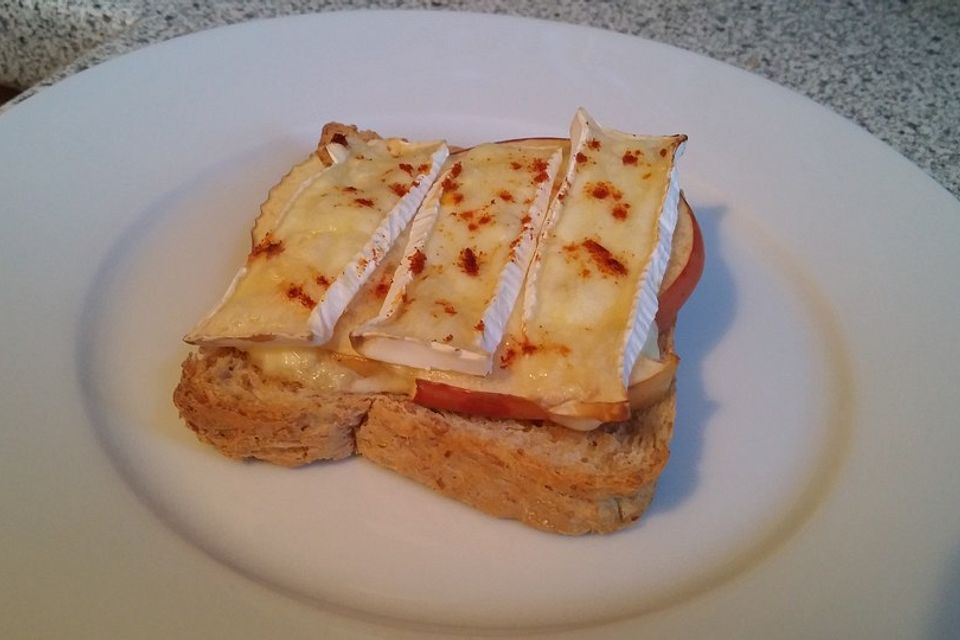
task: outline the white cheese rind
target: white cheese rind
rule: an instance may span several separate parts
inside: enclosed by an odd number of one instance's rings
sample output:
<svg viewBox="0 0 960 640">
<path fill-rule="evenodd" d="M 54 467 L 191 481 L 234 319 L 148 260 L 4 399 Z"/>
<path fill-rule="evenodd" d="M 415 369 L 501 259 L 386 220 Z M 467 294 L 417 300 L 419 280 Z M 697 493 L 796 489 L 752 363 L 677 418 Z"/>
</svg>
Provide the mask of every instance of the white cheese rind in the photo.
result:
<svg viewBox="0 0 960 640">
<path fill-rule="evenodd" d="M 450 370 L 473 375 L 486 375 L 492 367 L 492 356 L 501 341 L 505 327 L 519 294 L 562 156 L 562 141 L 553 145 L 513 143 L 481 145 L 451 157 L 446 170 L 429 193 L 410 227 L 410 241 L 379 316 L 354 331 L 353 343 L 357 351 L 369 357 L 413 367 Z M 463 261 L 466 251 L 474 262 L 469 270 Z"/>
</svg>

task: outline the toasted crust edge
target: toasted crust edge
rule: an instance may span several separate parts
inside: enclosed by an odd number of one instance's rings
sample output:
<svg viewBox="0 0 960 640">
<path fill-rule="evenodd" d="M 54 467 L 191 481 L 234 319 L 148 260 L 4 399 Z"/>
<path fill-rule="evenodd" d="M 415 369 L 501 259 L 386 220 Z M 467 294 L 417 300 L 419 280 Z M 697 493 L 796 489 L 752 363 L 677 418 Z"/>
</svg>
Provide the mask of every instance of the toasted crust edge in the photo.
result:
<svg viewBox="0 0 960 640">
<path fill-rule="evenodd" d="M 667 461 L 675 411 L 675 391 L 672 387 L 666 397 L 623 422 L 606 425 L 592 432 L 578 433 L 554 424 L 535 424 L 472 418 L 427 409 L 406 400 L 386 397 L 376 398 L 366 419 L 356 432 L 358 453 L 372 462 L 495 517 L 515 519 L 540 530 L 569 535 L 609 533 L 623 528 L 638 520 L 652 501 L 657 481 Z M 622 450 L 600 465 L 575 451 L 619 446 Z M 552 443 L 569 454 L 555 459 L 536 452 Z"/>
<path fill-rule="evenodd" d="M 354 431 L 367 414 L 373 398 L 369 395 L 313 392 L 300 387 L 268 378 L 248 362 L 244 353 L 235 349 L 220 348 L 191 353 L 182 364 L 181 378 L 173 394 L 173 400 L 186 424 L 202 442 L 210 444 L 227 457 L 238 459 L 254 458 L 289 467 L 296 467 L 318 460 L 338 460 L 355 454 Z"/>
</svg>

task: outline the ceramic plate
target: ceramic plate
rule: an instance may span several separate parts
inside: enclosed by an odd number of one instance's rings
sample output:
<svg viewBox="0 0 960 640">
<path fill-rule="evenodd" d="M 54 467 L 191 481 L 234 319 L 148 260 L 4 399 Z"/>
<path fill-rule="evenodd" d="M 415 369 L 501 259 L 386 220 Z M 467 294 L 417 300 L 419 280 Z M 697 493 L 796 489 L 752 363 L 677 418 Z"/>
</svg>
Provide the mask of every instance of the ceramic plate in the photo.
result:
<svg viewBox="0 0 960 640">
<path fill-rule="evenodd" d="M 958 299 L 960 203 L 896 153 L 845 120 L 785 89 L 708 59 L 648 41 L 591 29 L 521 19 L 449 13 L 330 13 L 251 23 L 180 38 L 118 58 L 51 87 L 0 116 L 3 341 L 0 388 L 5 416 L 0 453 L 0 627 L 8 636 L 213 637 L 419 636 L 458 633 L 608 637 L 646 633 L 669 637 L 947 637 L 960 623 L 960 472 Z M 295 470 L 228 461 L 198 442 L 179 420 L 170 399 L 186 349 L 179 338 L 219 296 L 247 249 L 249 227 L 268 188 L 312 149 L 322 123 L 335 119 L 410 138 L 446 137 L 455 144 L 537 135 L 563 135 L 580 104 L 608 126 L 636 132 L 689 134 L 681 180 L 703 226 L 708 256 L 705 278 L 679 320 L 679 409 L 673 455 L 643 522 L 616 535 L 565 539 L 485 516 L 358 459 Z"/>
</svg>

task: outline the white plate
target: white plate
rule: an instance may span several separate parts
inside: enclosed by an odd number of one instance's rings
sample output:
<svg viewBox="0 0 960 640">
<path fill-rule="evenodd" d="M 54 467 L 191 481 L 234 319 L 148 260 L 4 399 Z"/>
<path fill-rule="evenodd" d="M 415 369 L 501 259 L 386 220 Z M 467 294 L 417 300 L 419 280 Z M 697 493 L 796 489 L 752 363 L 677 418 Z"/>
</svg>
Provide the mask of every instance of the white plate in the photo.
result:
<svg viewBox="0 0 960 640">
<path fill-rule="evenodd" d="M 821 107 L 756 77 L 692 54 L 631 37 L 551 23 L 463 13 L 331 13 L 247 24 L 189 36 L 123 56 L 51 87 L 0 117 L 3 343 L 0 385 L 5 416 L 0 453 L 0 632 L 11 637 L 214 637 L 419 636 L 431 630 L 608 637 L 646 633 L 672 637 L 948 637 L 960 623 L 960 475 L 958 304 L 960 204 L 891 149 Z M 610 537 L 561 538 L 488 518 L 359 460 L 290 470 L 223 460 L 181 426 L 169 398 L 185 350 L 178 338 L 217 297 L 241 258 L 258 201 L 287 168 L 310 150 L 322 122 L 337 118 L 408 138 L 446 136 L 457 144 L 527 135 L 561 135 L 580 103 L 604 123 L 627 130 L 690 135 L 682 178 L 704 228 L 708 257 L 706 275 L 680 320 L 680 407 L 673 455 L 652 508 L 640 525 Z"/>
</svg>

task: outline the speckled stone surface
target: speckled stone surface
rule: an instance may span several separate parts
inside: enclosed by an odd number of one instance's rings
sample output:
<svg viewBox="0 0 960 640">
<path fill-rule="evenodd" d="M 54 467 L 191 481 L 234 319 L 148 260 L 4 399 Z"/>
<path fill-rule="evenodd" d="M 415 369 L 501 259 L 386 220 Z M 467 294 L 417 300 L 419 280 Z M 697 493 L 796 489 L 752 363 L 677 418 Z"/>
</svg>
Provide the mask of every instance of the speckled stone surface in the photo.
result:
<svg viewBox="0 0 960 640">
<path fill-rule="evenodd" d="M 96 2 L 60 0 L 0 0 L 0 84 L 23 89 L 42 81 L 77 59 L 92 48 L 117 36 L 137 21 L 144 12 L 144 2 L 100 0 Z"/>
<path fill-rule="evenodd" d="M 868 0 L 784 2 L 780 0 L 720 0 L 710 3 L 693 0 L 666 2 L 653 0 L 592 2 L 580 0 L 509 2 L 501 0 L 355 0 L 189 2 L 184 0 L 113 2 L 0 0 L 0 82 L 29 85 L 43 78 L 17 100 L 24 100 L 49 84 L 116 55 L 179 35 L 250 19 L 311 12 L 363 8 L 442 8 L 529 16 L 609 29 L 679 46 L 749 70 L 795 90 L 851 119 L 908 157 L 952 193 L 960 198 L 960 3 L 955 0 Z"/>
</svg>

